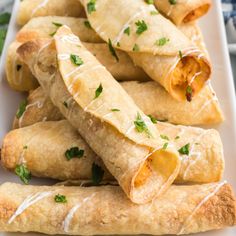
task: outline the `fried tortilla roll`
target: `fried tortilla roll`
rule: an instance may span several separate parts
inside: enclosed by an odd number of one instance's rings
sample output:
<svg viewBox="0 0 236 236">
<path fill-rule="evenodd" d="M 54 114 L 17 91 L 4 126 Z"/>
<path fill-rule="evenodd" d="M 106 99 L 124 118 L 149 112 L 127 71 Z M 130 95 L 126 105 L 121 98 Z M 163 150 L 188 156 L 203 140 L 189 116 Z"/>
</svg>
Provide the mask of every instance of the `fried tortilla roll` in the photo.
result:
<svg viewBox="0 0 236 236">
<path fill-rule="evenodd" d="M 78 159 L 76 158 L 72 161 L 68 161 L 65 156 L 66 151 L 72 147 L 78 147 L 80 149 L 90 150 L 88 144 L 86 149 L 85 144 L 81 145 L 75 142 L 76 138 L 81 141 L 80 135 L 76 135 L 76 130 L 70 126 L 67 121 L 54 121 L 49 122 L 41 122 L 34 125 L 19 129 L 14 130 L 7 134 L 4 140 L 1 153 L 2 166 L 9 170 L 13 171 L 17 166 L 23 162 L 30 172 L 34 175 L 40 177 L 48 177 L 62 180 L 75 179 L 91 179 L 91 163 L 96 159 L 96 155 L 90 151 L 85 151 L 86 158 Z M 222 143 L 219 134 L 216 130 L 212 129 L 205 130 L 200 128 L 180 126 L 175 126 L 167 123 L 157 122 L 156 125 L 157 129 L 160 130 L 161 136 L 167 143 L 173 143 L 181 155 L 182 159 L 180 172 L 175 182 L 182 183 L 207 183 L 220 181 L 224 170 L 224 160 Z M 43 163 L 40 165 L 37 163 Z"/>
<path fill-rule="evenodd" d="M 128 95 L 111 75 L 82 44 L 78 38 L 71 31 L 68 27 L 64 26 L 59 28 L 52 41 L 37 40 L 26 43 L 19 48 L 18 52 L 21 58 L 30 68 L 44 90 L 50 97 L 54 105 L 58 107 L 61 112 L 79 132 L 93 150 L 99 155 L 110 172 L 118 181 L 127 195 L 133 202 L 140 203 L 148 202 L 165 191 L 175 179 L 178 174 L 180 167 L 180 159 L 175 149 L 162 140 L 158 131 L 147 116 L 139 109 Z"/>
<path fill-rule="evenodd" d="M 54 122 L 41 122 L 28 127 L 23 130 L 19 129 L 9 133 L 6 137 L 1 154 L 1 159 L 3 166 L 12 171 L 14 171 L 17 165 L 23 165 L 30 171 L 32 175 L 39 177 L 45 177 L 62 180 L 75 179 L 85 179 L 92 180 L 92 167 L 93 163 L 100 166 L 105 172 L 104 179 L 113 179 L 104 166 L 102 162 L 78 133 L 75 128 L 72 127 L 69 122 L 65 120 Z M 9 151 L 12 151 L 12 158 L 8 158 Z M 14 150 L 8 145 L 15 146 Z M 23 135 L 20 139 L 19 135 Z"/>
<path fill-rule="evenodd" d="M 163 0 L 154 0 L 154 3 L 158 10 L 171 20 L 177 25 L 179 25 L 182 23 L 188 23 L 188 22 L 196 20 L 201 17 L 207 13 L 211 6 L 212 2 L 211 0 L 180 0 L 173 2 L 175 1 Z"/>
<path fill-rule="evenodd" d="M 168 121 L 169 123 L 185 125 L 195 125 L 218 124 L 224 120 L 222 111 L 218 102 L 218 100 L 211 86 L 206 86 L 201 92 L 191 103 L 187 102 L 179 102 L 174 99 L 159 85 L 155 82 L 152 81 L 143 83 L 131 81 L 121 83 L 122 86 L 135 102 L 144 112 L 146 114 L 150 115 L 160 121 Z M 32 91 L 27 99 L 27 102 L 20 106 L 14 119 L 13 126 L 14 129 L 31 125 L 41 121 L 55 121 L 63 119 L 63 117 L 58 108 L 54 106 L 49 97 L 44 93 L 43 89 L 40 87 L 33 91 Z"/>
<path fill-rule="evenodd" d="M 211 70 L 210 64 L 206 56 L 182 33 L 169 21 L 156 11 L 154 6 L 146 3 L 142 0 L 133 0 L 129 1 L 129 8 L 126 0 L 117 1 L 111 5 L 109 0 L 102 0 L 98 2 L 91 2 L 88 0 L 81 0 L 85 8 L 88 19 L 91 25 L 100 37 L 110 44 L 111 47 L 115 47 L 128 53 L 131 57 L 136 65 L 140 66 L 152 79 L 158 82 L 177 100 L 186 100 L 191 101 L 193 97 L 197 95 L 204 86 L 206 81 L 210 78 Z"/>
<path fill-rule="evenodd" d="M 233 191 L 230 185 L 226 183 L 215 183 L 202 185 L 186 186 L 171 186 L 166 193 L 150 203 L 143 205 L 138 205 L 131 202 L 125 195 L 119 186 L 83 187 L 55 186 L 24 186 L 13 183 L 6 183 L 0 186 L 0 230 L 4 232 L 38 232 L 53 235 L 61 234 L 72 235 L 123 235 L 150 234 L 154 235 L 177 234 L 181 235 L 219 229 L 236 225 L 236 203 Z"/>
<path fill-rule="evenodd" d="M 64 16 L 79 17 L 83 11 L 83 9 L 81 5 L 78 0 L 59 0 L 61 1 L 55 0 L 23 0 L 25 1 L 21 1 L 19 10 L 17 18 L 17 24 L 22 25 L 26 24 L 31 18 L 41 16 Z"/>
</svg>

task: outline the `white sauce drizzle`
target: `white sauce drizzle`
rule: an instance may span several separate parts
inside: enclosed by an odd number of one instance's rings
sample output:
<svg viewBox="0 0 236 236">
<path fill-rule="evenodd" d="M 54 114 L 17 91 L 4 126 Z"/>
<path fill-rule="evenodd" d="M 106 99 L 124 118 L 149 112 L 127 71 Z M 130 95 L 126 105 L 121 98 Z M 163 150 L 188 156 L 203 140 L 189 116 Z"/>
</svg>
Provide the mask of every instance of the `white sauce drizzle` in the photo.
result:
<svg viewBox="0 0 236 236">
<path fill-rule="evenodd" d="M 71 210 L 70 210 L 65 218 L 65 219 L 63 223 L 63 227 L 65 232 L 68 233 L 69 231 L 70 224 L 72 219 L 73 219 L 74 215 L 79 208 L 85 203 L 90 200 L 94 197 L 96 193 L 93 193 L 92 195 L 82 200 L 82 202 L 78 204 L 71 208 Z"/>
<path fill-rule="evenodd" d="M 225 180 L 224 182 L 217 185 L 214 191 L 209 194 L 204 198 L 203 199 L 194 209 L 191 215 L 188 217 L 187 218 L 184 222 L 182 226 L 182 227 L 177 235 L 183 234 L 186 227 L 185 226 L 186 221 L 188 223 L 193 216 L 201 206 L 205 203 L 219 191 L 221 187 L 227 183 Z"/>
<path fill-rule="evenodd" d="M 42 8 L 46 6 L 48 2 L 48 0 L 44 0 L 32 11 L 31 18 L 32 18 L 37 11 Z"/>
<path fill-rule="evenodd" d="M 8 224 L 11 224 L 14 220 L 15 218 L 21 214 L 29 207 L 39 201 L 51 195 L 53 193 L 50 191 L 46 192 L 39 192 L 35 194 L 33 194 L 27 197 L 17 209 L 13 215 L 12 215 L 8 221 Z"/>
<path fill-rule="evenodd" d="M 81 43 L 81 42 L 78 37 L 72 34 L 66 34 L 68 35 L 59 36 L 55 36 L 55 39 L 58 40 L 59 40 L 65 43 L 67 42 L 73 44 L 80 45 Z"/>
</svg>

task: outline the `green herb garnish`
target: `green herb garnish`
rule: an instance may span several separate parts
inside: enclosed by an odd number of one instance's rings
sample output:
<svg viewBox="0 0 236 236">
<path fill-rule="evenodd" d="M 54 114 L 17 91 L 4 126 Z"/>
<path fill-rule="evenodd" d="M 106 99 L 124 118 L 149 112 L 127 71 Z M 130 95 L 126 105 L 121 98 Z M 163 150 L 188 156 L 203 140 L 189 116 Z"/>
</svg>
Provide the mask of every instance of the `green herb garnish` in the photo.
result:
<svg viewBox="0 0 236 236">
<path fill-rule="evenodd" d="M 179 50 L 179 57 L 182 61 L 183 56 L 182 52 L 183 51 Z"/>
<path fill-rule="evenodd" d="M 11 14 L 7 12 L 6 12 L 0 15 L 0 25 L 8 24 L 10 20 L 11 16 Z"/>
<path fill-rule="evenodd" d="M 65 100 L 63 103 L 63 105 L 67 108 L 68 108 L 68 104 Z"/>
<path fill-rule="evenodd" d="M 98 98 L 101 94 L 103 90 L 103 87 L 101 83 L 98 88 L 97 88 L 95 92 L 95 96 L 94 99 Z"/>
<path fill-rule="evenodd" d="M 177 0 L 169 0 L 169 2 L 171 5 L 175 5 L 177 2 Z"/>
<path fill-rule="evenodd" d="M 96 5 L 95 7 L 96 1 L 97 0 L 90 0 L 88 4 L 87 5 L 87 10 L 90 15 L 91 13 L 96 11 Z"/>
<path fill-rule="evenodd" d="M 26 145 L 22 148 L 26 150 L 28 147 L 27 145 Z"/>
<path fill-rule="evenodd" d="M 186 97 L 187 101 L 191 102 L 192 100 L 192 95 L 193 91 L 191 86 L 188 85 L 186 89 Z"/>
<path fill-rule="evenodd" d="M 177 140 L 181 137 L 179 136 L 177 136 L 176 135 L 175 140 Z"/>
<path fill-rule="evenodd" d="M 190 143 L 187 144 L 179 149 L 178 152 L 183 155 L 189 155 L 189 153 Z"/>
<path fill-rule="evenodd" d="M 153 15 L 158 15 L 160 13 L 157 11 L 151 11 L 150 14 Z"/>
<path fill-rule="evenodd" d="M 133 51 L 136 52 L 140 51 L 140 49 L 138 45 L 136 43 L 133 48 Z"/>
<path fill-rule="evenodd" d="M 113 112 L 117 112 L 121 110 L 114 108 L 110 110 Z"/>
<path fill-rule="evenodd" d="M 148 29 L 147 25 L 144 20 L 140 21 L 137 21 L 135 24 L 137 27 L 136 33 L 139 35 L 140 35 Z"/>
<path fill-rule="evenodd" d="M 163 147 L 161 148 L 165 150 L 166 150 L 168 146 L 168 143 L 164 143 Z"/>
<path fill-rule="evenodd" d="M 84 150 L 82 149 L 77 148 L 79 147 L 73 147 L 69 149 L 65 152 L 65 158 L 66 156 L 67 160 L 71 160 L 73 158 L 82 158 L 84 154 Z"/>
<path fill-rule="evenodd" d="M 59 194 L 57 194 L 54 198 L 55 202 L 60 203 L 67 203 L 67 201 L 66 196 Z"/>
<path fill-rule="evenodd" d="M 161 139 L 168 140 L 169 142 L 169 137 L 165 135 L 162 134 L 160 135 Z"/>
<path fill-rule="evenodd" d="M 124 31 L 124 33 L 128 35 L 129 37 L 130 33 L 130 27 L 127 27 Z"/>
<path fill-rule="evenodd" d="M 137 131 L 141 133 L 144 132 L 150 137 L 151 135 L 149 130 L 146 124 L 142 118 L 140 114 L 141 113 L 137 113 L 137 116 L 135 122 L 134 120 L 134 124 L 135 126 Z"/>
<path fill-rule="evenodd" d="M 98 165 L 94 163 L 92 165 L 92 180 L 95 185 L 97 185 L 102 181 L 104 174 L 104 170 Z"/>
<path fill-rule="evenodd" d="M 56 22 L 52 22 L 53 25 L 57 27 L 56 31 L 55 31 L 49 35 L 53 37 L 56 33 L 58 29 L 59 28 L 63 26 L 63 24 Z"/>
<path fill-rule="evenodd" d="M 157 124 L 157 122 L 158 120 L 151 115 L 148 115 L 148 116 L 152 122 L 153 124 Z"/>
<path fill-rule="evenodd" d="M 85 19 L 84 24 L 87 28 L 92 29 L 90 22 L 87 20 L 86 21 Z"/>
<path fill-rule="evenodd" d="M 20 177 L 21 181 L 26 184 L 28 184 L 30 179 L 31 179 L 31 174 L 30 172 L 24 164 L 19 164 L 21 165 L 17 165 L 15 169 L 15 171 L 16 175 Z"/>
<path fill-rule="evenodd" d="M 78 66 L 82 65 L 84 63 L 82 59 L 77 55 L 71 54 L 70 57 L 72 63 Z"/>
<path fill-rule="evenodd" d="M 146 0 L 144 1 L 148 4 L 154 4 L 154 0 Z"/>
<path fill-rule="evenodd" d="M 114 56 L 118 63 L 119 59 L 114 48 L 110 39 L 109 38 L 108 43 L 109 49 L 112 55 L 113 56 Z"/>
<path fill-rule="evenodd" d="M 17 119 L 18 119 L 22 116 L 26 109 L 27 103 L 27 101 L 25 100 L 21 102 L 19 106 L 18 110 L 16 114 Z"/>
<path fill-rule="evenodd" d="M 164 37 L 159 39 L 155 42 L 156 47 L 157 46 L 164 46 L 167 42 L 171 41 L 170 40 Z"/>
</svg>

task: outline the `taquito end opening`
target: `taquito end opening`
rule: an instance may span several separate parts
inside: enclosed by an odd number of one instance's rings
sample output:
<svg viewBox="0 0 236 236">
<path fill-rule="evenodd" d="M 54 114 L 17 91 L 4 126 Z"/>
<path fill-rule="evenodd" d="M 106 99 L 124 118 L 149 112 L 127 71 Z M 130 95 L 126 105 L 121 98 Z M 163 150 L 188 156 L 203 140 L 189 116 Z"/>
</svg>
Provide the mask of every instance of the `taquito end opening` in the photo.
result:
<svg viewBox="0 0 236 236">
<path fill-rule="evenodd" d="M 192 98 L 198 94 L 205 85 L 206 81 L 210 79 L 211 69 L 210 64 L 204 55 L 200 53 L 201 54 L 183 56 L 178 62 L 176 66 L 172 72 L 171 71 L 169 82 L 170 80 L 170 92 L 175 99 L 181 101 L 187 101 L 191 102 Z"/>
<path fill-rule="evenodd" d="M 186 15 L 183 19 L 183 23 L 188 23 L 188 22 L 196 20 L 204 15 L 209 11 L 211 4 L 207 3 L 208 4 L 205 4 L 193 10 Z"/>
<path fill-rule="evenodd" d="M 132 180 L 131 194 L 130 195 L 132 201 L 138 204 L 143 204 L 148 202 L 160 195 L 171 185 L 177 176 L 180 168 L 180 160 L 178 154 L 172 151 L 168 150 L 161 149 L 152 153 L 145 161 L 140 167 L 136 174 Z"/>
</svg>

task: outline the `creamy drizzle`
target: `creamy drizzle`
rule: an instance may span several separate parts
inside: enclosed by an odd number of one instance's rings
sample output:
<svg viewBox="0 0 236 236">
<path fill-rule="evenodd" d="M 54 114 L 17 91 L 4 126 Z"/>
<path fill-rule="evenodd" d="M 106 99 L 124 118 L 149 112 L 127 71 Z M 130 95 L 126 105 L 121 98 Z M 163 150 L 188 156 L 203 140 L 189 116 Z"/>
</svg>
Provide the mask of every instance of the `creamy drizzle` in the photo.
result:
<svg viewBox="0 0 236 236">
<path fill-rule="evenodd" d="M 193 216 L 201 206 L 205 203 L 219 191 L 221 187 L 227 183 L 225 180 L 223 183 L 218 184 L 213 192 L 212 192 L 202 199 L 202 200 L 194 209 L 190 216 L 188 217 L 187 218 L 184 222 L 182 226 L 182 227 L 177 235 L 183 234 L 186 227 L 185 228 L 186 223 L 188 223 L 191 219 Z"/>
<path fill-rule="evenodd" d="M 68 35 L 58 36 L 56 34 L 55 39 L 58 40 L 59 40 L 65 43 L 67 42 L 72 44 L 76 44 L 77 45 L 81 43 L 81 42 L 78 37 L 72 34 L 66 34 Z"/>
<path fill-rule="evenodd" d="M 37 11 L 42 8 L 46 6 L 49 0 L 44 0 L 32 11 L 31 18 L 32 18 Z"/>
<path fill-rule="evenodd" d="M 72 218 L 73 220 L 74 215 L 79 208 L 85 203 L 90 200 L 94 197 L 96 193 L 93 193 L 92 195 L 84 199 L 83 199 L 81 203 L 79 203 L 73 207 L 71 209 L 66 216 L 64 221 L 63 224 L 64 231 L 67 233 L 69 233 L 69 229 Z"/>
<path fill-rule="evenodd" d="M 50 191 L 46 191 L 48 192 L 39 192 L 35 194 L 33 194 L 27 197 L 17 209 L 15 212 L 8 221 L 8 224 L 11 224 L 14 220 L 15 218 L 21 214 L 29 207 L 39 201 L 51 195 L 53 193 Z"/>
</svg>

